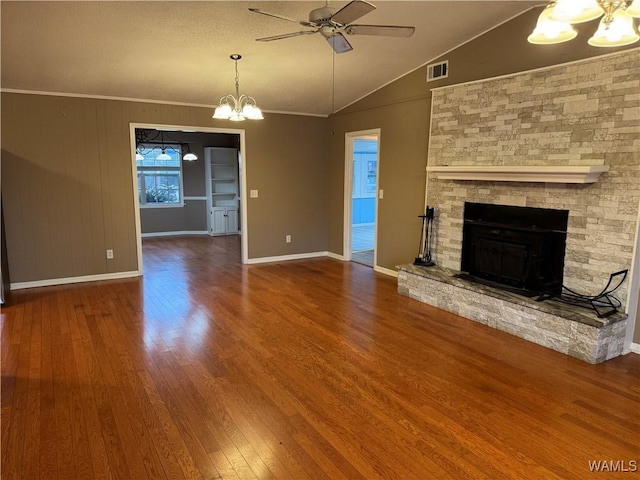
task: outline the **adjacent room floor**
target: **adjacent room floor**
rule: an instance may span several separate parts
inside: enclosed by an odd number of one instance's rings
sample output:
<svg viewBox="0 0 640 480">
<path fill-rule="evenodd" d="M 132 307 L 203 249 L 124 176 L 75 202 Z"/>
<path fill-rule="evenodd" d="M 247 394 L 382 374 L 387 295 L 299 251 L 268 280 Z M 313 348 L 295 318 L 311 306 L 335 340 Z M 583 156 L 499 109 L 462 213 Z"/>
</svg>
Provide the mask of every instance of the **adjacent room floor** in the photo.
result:
<svg viewBox="0 0 640 480">
<path fill-rule="evenodd" d="M 239 236 L 152 238 L 143 242 L 145 276 L 138 278 L 15 291 L 1 316 L 2 394 L 2 479 L 324 479 L 488 479 L 541 479 L 627 478 L 627 474 L 591 473 L 606 461 L 637 462 L 640 449 L 640 356 L 631 354 L 594 366 L 404 297 L 396 293 L 396 280 L 359 264 L 326 258 L 255 265 L 241 265 Z"/>
<path fill-rule="evenodd" d="M 374 246 L 375 224 L 359 224 L 357 225 L 352 225 L 352 239 L 351 243 L 352 253 L 352 261 L 371 267 L 374 267 Z"/>
</svg>

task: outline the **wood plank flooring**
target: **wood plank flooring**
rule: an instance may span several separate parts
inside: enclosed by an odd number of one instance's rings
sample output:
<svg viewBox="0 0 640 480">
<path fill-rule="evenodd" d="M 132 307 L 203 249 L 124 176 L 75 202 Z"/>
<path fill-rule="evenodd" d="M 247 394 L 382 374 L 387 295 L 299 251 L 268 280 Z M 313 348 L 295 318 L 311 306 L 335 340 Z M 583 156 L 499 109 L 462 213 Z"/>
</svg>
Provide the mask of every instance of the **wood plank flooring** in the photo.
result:
<svg viewBox="0 0 640 480">
<path fill-rule="evenodd" d="M 2 403 L 2 479 L 421 479 L 533 479 L 638 478 L 631 472 L 590 473 L 589 461 L 615 461 L 618 469 L 631 469 L 640 456 L 640 356 L 632 354 L 593 366 L 396 294 L 396 279 L 375 273 L 371 268 L 327 258 L 247 266 L 240 265 L 239 237 L 178 237 L 144 240 L 144 278 L 15 291 L 1 317 Z"/>
</svg>

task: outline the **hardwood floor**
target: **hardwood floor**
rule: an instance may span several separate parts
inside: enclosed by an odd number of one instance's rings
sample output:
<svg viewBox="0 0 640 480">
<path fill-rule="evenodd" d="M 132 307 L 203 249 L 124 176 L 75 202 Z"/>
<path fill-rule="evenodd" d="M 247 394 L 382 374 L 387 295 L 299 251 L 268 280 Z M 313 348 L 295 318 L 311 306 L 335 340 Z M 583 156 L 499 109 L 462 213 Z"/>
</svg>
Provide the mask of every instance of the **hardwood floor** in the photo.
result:
<svg viewBox="0 0 640 480">
<path fill-rule="evenodd" d="M 2 479 L 13 479 L 437 479 L 570 479 L 635 477 L 629 472 L 590 473 L 589 462 L 606 460 L 630 471 L 640 455 L 640 356 L 632 354 L 593 366 L 396 294 L 396 279 L 375 273 L 370 267 L 326 258 L 249 266 L 241 266 L 238 237 L 178 237 L 144 240 L 145 278 L 16 291 L 10 295 L 11 305 L 2 309 Z"/>
</svg>

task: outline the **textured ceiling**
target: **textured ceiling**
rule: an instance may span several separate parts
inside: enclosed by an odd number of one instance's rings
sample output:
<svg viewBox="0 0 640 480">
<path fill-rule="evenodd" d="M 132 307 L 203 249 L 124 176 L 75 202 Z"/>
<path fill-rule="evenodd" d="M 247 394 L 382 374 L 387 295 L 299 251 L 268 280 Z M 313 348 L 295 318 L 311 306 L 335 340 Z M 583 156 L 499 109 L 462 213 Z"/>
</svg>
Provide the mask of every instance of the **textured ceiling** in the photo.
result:
<svg viewBox="0 0 640 480">
<path fill-rule="evenodd" d="M 299 20 L 307 20 L 310 9 L 323 6 L 323 1 L 241 1 L 81 2 L 3 1 L 1 5 L 1 85 L 3 89 L 108 96 L 214 106 L 221 96 L 234 91 L 234 66 L 228 55 L 236 52 L 244 56 L 239 63 L 241 92 L 255 97 L 260 107 L 269 111 L 326 115 L 352 103 L 443 53 L 539 3 L 527 1 L 372 1 L 378 8 L 354 23 L 414 25 L 417 32 L 409 39 L 362 36 L 349 36 L 353 51 L 336 56 L 320 33 L 272 42 L 255 42 L 255 38 L 305 30 L 297 24 L 249 12 L 248 7 L 258 8 Z M 341 8 L 347 1 L 330 1 L 330 7 Z"/>
</svg>

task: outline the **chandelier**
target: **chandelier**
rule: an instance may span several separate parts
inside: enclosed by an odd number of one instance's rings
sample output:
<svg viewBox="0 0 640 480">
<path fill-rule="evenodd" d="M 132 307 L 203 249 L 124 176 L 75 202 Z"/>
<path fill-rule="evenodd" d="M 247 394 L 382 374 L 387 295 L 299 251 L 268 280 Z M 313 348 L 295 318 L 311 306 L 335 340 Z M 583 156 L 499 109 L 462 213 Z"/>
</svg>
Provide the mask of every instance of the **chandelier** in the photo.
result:
<svg viewBox="0 0 640 480">
<path fill-rule="evenodd" d="M 602 17 L 598 28 L 594 35 L 588 40 L 589 45 L 596 47 L 615 47 L 628 45 L 637 42 L 640 38 L 634 24 L 634 18 L 640 17 L 640 0 L 556 0 L 550 2 L 539 16 L 536 27 L 528 38 L 529 42 L 535 44 L 554 44 L 571 40 L 578 35 L 571 24 L 587 22 Z"/>
<path fill-rule="evenodd" d="M 239 95 L 239 85 L 238 62 L 242 57 L 238 54 L 233 54 L 229 57 L 235 62 L 235 97 L 230 94 L 222 97 L 219 102 L 214 111 L 213 118 L 218 119 L 227 119 L 233 121 L 243 121 L 247 119 L 255 120 L 264 118 L 260 109 L 257 107 L 255 99 L 246 95 Z"/>
</svg>

